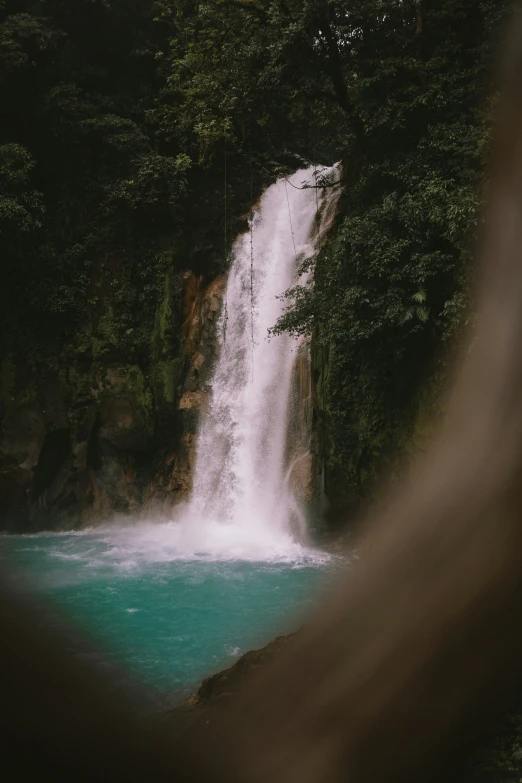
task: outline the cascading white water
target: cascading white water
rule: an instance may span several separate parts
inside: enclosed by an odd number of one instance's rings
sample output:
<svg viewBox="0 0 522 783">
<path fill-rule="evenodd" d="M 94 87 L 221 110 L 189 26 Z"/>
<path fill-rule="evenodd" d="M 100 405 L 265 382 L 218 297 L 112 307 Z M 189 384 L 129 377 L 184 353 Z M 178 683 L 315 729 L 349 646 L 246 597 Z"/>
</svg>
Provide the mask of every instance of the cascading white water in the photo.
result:
<svg viewBox="0 0 522 783">
<path fill-rule="evenodd" d="M 209 404 L 202 416 L 197 444 L 195 471 L 191 499 L 179 523 L 184 548 L 229 556 L 267 556 L 280 554 L 299 547 L 292 534 L 290 520 L 298 508 L 285 480 L 287 469 L 285 462 L 288 411 L 292 371 L 298 343 L 288 335 L 268 336 L 285 308 L 280 296 L 298 281 L 298 268 L 303 260 L 312 255 L 328 221 L 328 206 L 337 198 L 338 188 L 303 187 L 304 183 L 314 186 L 318 172 L 312 167 L 298 172 L 288 180 L 282 179 L 267 189 L 253 214 L 250 230 L 239 236 L 234 245 L 224 304 L 218 326 L 218 356 L 212 377 Z M 338 183 L 339 167 L 319 172 Z"/>
</svg>

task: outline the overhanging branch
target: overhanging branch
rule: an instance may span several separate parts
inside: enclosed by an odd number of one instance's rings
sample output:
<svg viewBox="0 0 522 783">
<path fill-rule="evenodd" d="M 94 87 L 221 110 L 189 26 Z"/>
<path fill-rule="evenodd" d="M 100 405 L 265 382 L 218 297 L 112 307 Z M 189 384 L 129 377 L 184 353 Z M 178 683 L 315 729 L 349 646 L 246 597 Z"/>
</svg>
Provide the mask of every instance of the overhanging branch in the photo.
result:
<svg viewBox="0 0 522 783">
<path fill-rule="evenodd" d="M 214 0 L 216 6 L 230 6 L 251 12 L 257 15 L 260 20 L 266 24 L 268 17 L 266 10 L 255 0 Z"/>
</svg>

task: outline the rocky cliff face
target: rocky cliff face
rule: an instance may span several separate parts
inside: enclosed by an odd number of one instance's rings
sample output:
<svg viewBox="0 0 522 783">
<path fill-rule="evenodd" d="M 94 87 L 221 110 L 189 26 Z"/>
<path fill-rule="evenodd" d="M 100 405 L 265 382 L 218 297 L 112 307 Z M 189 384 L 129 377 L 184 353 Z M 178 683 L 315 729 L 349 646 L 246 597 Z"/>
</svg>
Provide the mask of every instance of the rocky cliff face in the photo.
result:
<svg viewBox="0 0 522 783">
<path fill-rule="evenodd" d="M 108 301 L 90 336 L 98 349 L 83 352 L 78 344 L 64 349 L 46 361 L 28 362 L 26 357 L 9 355 L 2 362 L 0 394 L 0 526 L 9 530 L 65 529 L 99 523 L 118 513 L 159 511 L 165 513 L 189 491 L 194 442 L 199 411 L 206 399 L 206 385 L 215 350 L 215 323 L 221 304 L 224 281 L 222 276 L 209 280 L 190 271 L 166 274 L 164 295 L 156 311 L 154 331 L 150 336 L 150 360 L 139 363 L 128 357 L 111 328 L 111 310 Z"/>
<path fill-rule="evenodd" d="M 322 516 L 323 482 L 323 466 L 318 438 L 315 404 L 316 389 L 313 381 L 311 348 L 309 340 L 299 346 L 293 372 L 290 404 L 287 448 L 288 478 L 289 487 L 300 505 L 307 522 L 307 531 L 316 528 Z"/>
</svg>

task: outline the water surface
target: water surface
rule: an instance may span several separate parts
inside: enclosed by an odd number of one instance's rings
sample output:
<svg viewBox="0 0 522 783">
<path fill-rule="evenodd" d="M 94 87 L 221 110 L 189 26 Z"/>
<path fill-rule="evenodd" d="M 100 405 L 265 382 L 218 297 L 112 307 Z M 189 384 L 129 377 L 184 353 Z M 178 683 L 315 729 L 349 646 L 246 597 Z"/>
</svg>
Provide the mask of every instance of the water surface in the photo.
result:
<svg viewBox="0 0 522 783">
<path fill-rule="evenodd" d="M 122 666 L 136 681 L 148 687 L 159 698 L 175 701 L 190 694 L 205 676 L 230 665 L 246 651 L 264 645 L 279 633 L 286 633 L 298 627 L 307 608 L 312 606 L 339 565 L 327 555 L 301 548 L 266 561 L 240 559 L 214 560 L 210 553 L 190 554 L 182 557 L 169 549 L 169 525 L 142 525 L 134 527 L 108 527 L 79 533 L 43 534 L 0 538 L 0 549 L 20 573 L 27 575 L 38 594 L 51 600 L 65 615 L 94 639 L 107 660 Z"/>
</svg>

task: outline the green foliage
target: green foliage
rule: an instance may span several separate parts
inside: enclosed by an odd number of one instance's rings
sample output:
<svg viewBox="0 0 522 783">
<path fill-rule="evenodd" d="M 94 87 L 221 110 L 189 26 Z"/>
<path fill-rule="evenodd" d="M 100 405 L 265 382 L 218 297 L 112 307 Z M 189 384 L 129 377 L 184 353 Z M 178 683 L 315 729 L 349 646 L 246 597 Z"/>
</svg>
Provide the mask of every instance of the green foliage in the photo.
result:
<svg viewBox="0 0 522 783">
<path fill-rule="evenodd" d="M 342 112 L 329 89 L 329 64 L 325 60 L 319 31 L 324 3 L 281 2 L 204 2 L 195 4 L 189 0 L 158 0 L 158 16 L 172 31 L 170 46 L 163 56 L 169 84 L 164 92 L 164 108 L 157 111 L 164 133 L 174 127 L 182 132 L 201 162 L 208 165 L 227 138 L 230 147 L 256 157 L 258 166 L 261 159 L 270 160 L 276 171 L 284 169 L 284 158 L 289 152 L 307 157 L 343 147 L 350 131 L 342 121 Z"/>
<path fill-rule="evenodd" d="M 40 194 L 31 187 L 32 174 L 35 164 L 34 160 L 27 149 L 17 144 L 12 143 L 0 146 L 0 235 L 3 241 L 11 244 L 17 239 L 41 226 L 42 205 Z"/>
<path fill-rule="evenodd" d="M 330 470 L 352 501 L 370 493 L 378 475 L 396 468 L 397 451 L 407 457 L 423 390 L 441 370 L 441 344 L 464 325 L 467 302 L 467 265 L 480 215 L 479 186 L 489 136 L 486 121 L 488 68 L 496 29 L 508 4 L 462 0 L 422 4 L 422 18 L 413 16 L 413 4 L 356 2 L 362 32 L 351 45 L 352 59 L 344 74 L 352 109 L 362 120 L 363 131 L 344 151 L 343 160 L 347 191 L 335 235 L 315 260 L 313 286 L 288 291 L 289 310 L 277 326 L 299 334 L 315 334 L 315 345 L 329 345 L 328 380 L 319 404 L 324 406 Z"/>
<path fill-rule="evenodd" d="M 411 442 L 421 398 L 441 374 L 441 347 L 461 331 L 468 307 L 467 263 L 480 214 L 479 185 L 488 143 L 488 77 L 496 35 L 509 3 L 503 0 L 246 0 L 76 0 L 6 0 L 0 6 L 0 249 L 6 270 L 0 295 L 0 339 L 4 349 L 43 357 L 65 352 L 70 362 L 139 366 L 163 400 L 173 401 L 178 380 L 179 324 L 171 302 L 178 263 L 211 274 L 223 268 L 235 230 L 234 217 L 245 213 L 263 185 L 305 162 L 343 162 L 345 189 L 334 234 L 314 262 L 314 285 L 288 292 L 289 309 L 277 328 L 314 336 L 318 398 L 329 464 L 352 499 L 368 493 L 381 470 L 396 466 L 396 451 Z"/>
<path fill-rule="evenodd" d="M 159 362 L 157 366 L 158 375 L 162 385 L 163 398 L 167 403 L 172 404 L 175 400 L 177 396 L 177 391 L 180 380 L 182 366 L 182 362 L 180 358 L 175 358 L 169 361 Z"/>
<path fill-rule="evenodd" d="M 176 240 L 188 185 L 187 174 L 192 161 L 179 145 L 162 146 L 146 116 L 157 100 L 157 66 L 154 58 L 159 44 L 151 3 L 138 0 L 109 2 L 82 0 L 73 7 L 64 0 L 7 0 L 0 9 L 0 94 L 3 121 L 0 130 L 0 250 L 7 273 L 0 292 L 0 327 L 4 346 L 29 349 L 37 355 L 70 340 L 87 350 L 93 359 L 112 352 L 145 362 L 165 268 L 165 249 Z"/>
</svg>

